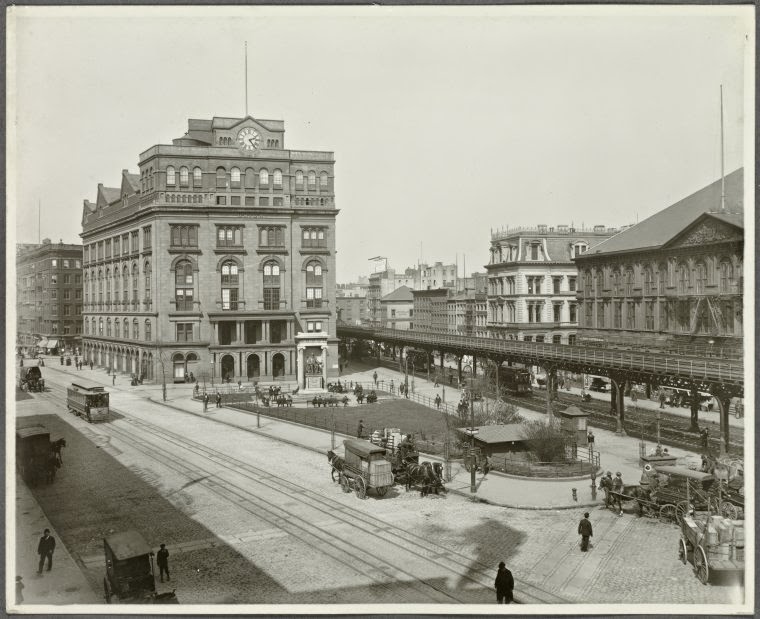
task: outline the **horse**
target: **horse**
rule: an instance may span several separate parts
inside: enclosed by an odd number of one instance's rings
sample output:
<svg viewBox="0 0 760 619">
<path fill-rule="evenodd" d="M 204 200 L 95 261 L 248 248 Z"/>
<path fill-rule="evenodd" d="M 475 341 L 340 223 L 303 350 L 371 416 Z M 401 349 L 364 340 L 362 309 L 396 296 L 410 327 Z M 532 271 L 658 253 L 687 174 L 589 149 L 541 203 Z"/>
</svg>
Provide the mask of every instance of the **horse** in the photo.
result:
<svg viewBox="0 0 760 619">
<path fill-rule="evenodd" d="M 55 455 L 59 468 L 62 464 L 62 448 L 66 447 L 66 442 L 65 437 L 57 440 L 50 443 L 51 452 Z"/>
<path fill-rule="evenodd" d="M 440 482 L 437 478 L 430 462 L 423 462 L 419 464 L 412 463 L 406 464 L 406 490 L 409 491 L 413 485 L 420 487 L 420 495 L 422 498 L 434 490 L 437 494 Z"/>
<path fill-rule="evenodd" d="M 49 484 L 53 482 L 55 478 L 56 471 L 61 465 L 57 458 L 56 454 L 51 451 L 45 463 L 45 470 L 44 468 L 47 483 Z"/>
<path fill-rule="evenodd" d="M 336 454 L 332 450 L 328 450 L 327 455 L 328 461 L 331 466 L 331 477 L 334 482 L 336 481 L 340 482 L 342 474 L 345 464 L 345 459 L 341 457 Z M 336 478 L 336 472 L 337 474 L 337 481 Z"/>
</svg>

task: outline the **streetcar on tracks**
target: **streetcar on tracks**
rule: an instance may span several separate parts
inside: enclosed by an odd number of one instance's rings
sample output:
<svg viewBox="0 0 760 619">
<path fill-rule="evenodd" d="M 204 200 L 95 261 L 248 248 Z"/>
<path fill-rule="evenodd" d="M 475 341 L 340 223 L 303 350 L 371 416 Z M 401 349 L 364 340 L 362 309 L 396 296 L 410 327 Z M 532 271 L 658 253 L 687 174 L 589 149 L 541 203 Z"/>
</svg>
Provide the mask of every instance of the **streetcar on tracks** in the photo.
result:
<svg viewBox="0 0 760 619">
<path fill-rule="evenodd" d="M 35 484 L 45 480 L 51 480 L 56 466 L 55 458 L 51 450 L 50 435 L 49 431 L 41 424 L 17 427 L 16 432 L 16 463 L 18 471 L 23 480 L 30 484 Z"/>
<path fill-rule="evenodd" d="M 78 416 L 84 416 L 88 422 L 107 420 L 109 417 L 109 394 L 102 385 L 91 381 L 76 379 L 67 390 L 67 409 Z"/>
<path fill-rule="evenodd" d="M 130 603 L 141 604 L 162 603 L 177 604 L 178 600 L 174 591 L 158 594 L 156 588 L 153 562 L 154 554 L 144 538 L 135 530 L 114 534 L 104 539 L 106 574 L 103 580 L 105 599 L 107 603 Z"/>
<path fill-rule="evenodd" d="M 343 491 L 347 493 L 353 489 L 357 497 L 361 499 L 365 498 L 368 490 L 374 489 L 378 496 L 382 497 L 387 493 L 388 489 L 394 485 L 394 476 L 392 470 L 392 464 L 386 457 L 386 449 L 363 440 L 348 439 L 344 441 L 345 453 L 345 461 L 340 472 L 340 481 Z"/>
<path fill-rule="evenodd" d="M 505 390 L 512 395 L 529 395 L 532 393 L 530 373 L 525 367 L 500 366 L 498 370 L 499 385 L 501 389 Z"/>
</svg>

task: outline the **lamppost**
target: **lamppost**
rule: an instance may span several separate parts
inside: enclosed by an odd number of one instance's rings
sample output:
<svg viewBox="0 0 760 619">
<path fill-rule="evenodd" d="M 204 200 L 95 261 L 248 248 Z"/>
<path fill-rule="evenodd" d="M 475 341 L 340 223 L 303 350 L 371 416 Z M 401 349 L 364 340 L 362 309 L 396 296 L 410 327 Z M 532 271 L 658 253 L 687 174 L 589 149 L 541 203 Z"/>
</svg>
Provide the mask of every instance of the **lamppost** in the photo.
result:
<svg viewBox="0 0 760 619">
<path fill-rule="evenodd" d="M 211 383 L 212 389 L 214 386 L 214 366 L 215 364 L 213 360 L 211 362 L 210 360 L 211 376 Z"/>
<path fill-rule="evenodd" d="M 471 494 L 476 494 L 476 470 L 477 466 L 475 457 L 475 440 L 474 411 L 474 400 L 472 396 L 472 389 L 470 389 L 469 398 L 470 402 L 471 422 L 471 485 L 470 490 Z"/>
</svg>

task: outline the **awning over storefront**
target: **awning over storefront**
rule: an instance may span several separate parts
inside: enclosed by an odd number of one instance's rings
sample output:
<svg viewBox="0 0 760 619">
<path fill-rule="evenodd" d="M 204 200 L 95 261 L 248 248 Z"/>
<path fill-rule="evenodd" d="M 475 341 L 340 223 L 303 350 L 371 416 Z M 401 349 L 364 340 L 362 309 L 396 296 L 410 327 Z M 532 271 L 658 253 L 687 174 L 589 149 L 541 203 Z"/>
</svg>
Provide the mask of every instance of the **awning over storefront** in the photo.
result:
<svg viewBox="0 0 760 619">
<path fill-rule="evenodd" d="M 58 340 L 56 339 L 50 339 L 45 346 L 47 348 L 54 348 L 58 347 Z"/>
<path fill-rule="evenodd" d="M 42 339 L 38 341 L 36 345 L 39 347 L 43 348 L 47 348 L 48 346 L 48 340 L 46 339 Z"/>
</svg>

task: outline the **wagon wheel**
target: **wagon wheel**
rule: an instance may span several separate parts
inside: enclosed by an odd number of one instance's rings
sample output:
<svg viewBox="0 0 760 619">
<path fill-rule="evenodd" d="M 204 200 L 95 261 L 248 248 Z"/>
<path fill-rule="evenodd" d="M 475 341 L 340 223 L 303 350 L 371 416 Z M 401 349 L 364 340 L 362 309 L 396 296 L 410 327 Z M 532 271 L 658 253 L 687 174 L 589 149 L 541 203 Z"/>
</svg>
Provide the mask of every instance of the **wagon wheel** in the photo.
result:
<svg viewBox="0 0 760 619">
<path fill-rule="evenodd" d="M 356 495 L 360 500 L 366 498 L 366 485 L 365 480 L 361 477 L 356 477 L 354 485 Z"/>
<path fill-rule="evenodd" d="M 676 512 L 675 516 L 677 522 L 680 526 L 683 522 L 683 516 L 690 514 L 693 510 L 693 506 L 687 501 L 680 501 L 676 506 Z"/>
<path fill-rule="evenodd" d="M 724 501 L 720 506 L 720 512 L 724 517 L 732 519 L 736 519 L 738 516 L 738 511 L 737 507 L 728 501 Z"/>
<path fill-rule="evenodd" d="M 341 486 L 344 493 L 349 493 L 351 490 L 350 484 L 350 480 L 347 476 L 343 475 L 340 479 Z"/>
<path fill-rule="evenodd" d="M 377 487 L 376 489 L 377 493 L 380 497 L 384 496 L 387 492 L 388 490 L 388 486 L 383 486 L 381 487 Z"/>
<path fill-rule="evenodd" d="M 698 546 L 694 552 L 694 562 L 696 574 L 702 584 L 707 584 L 709 577 L 709 568 L 705 552 L 702 546 Z"/>
<path fill-rule="evenodd" d="M 661 507 L 659 511 L 659 517 L 661 522 L 666 523 L 675 522 L 677 519 L 677 509 L 675 505 L 671 504 L 666 504 Z"/>
<path fill-rule="evenodd" d="M 679 541 L 679 546 L 678 555 L 683 564 L 686 564 L 688 559 L 687 549 L 685 540 L 682 536 Z"/>
</svg>

